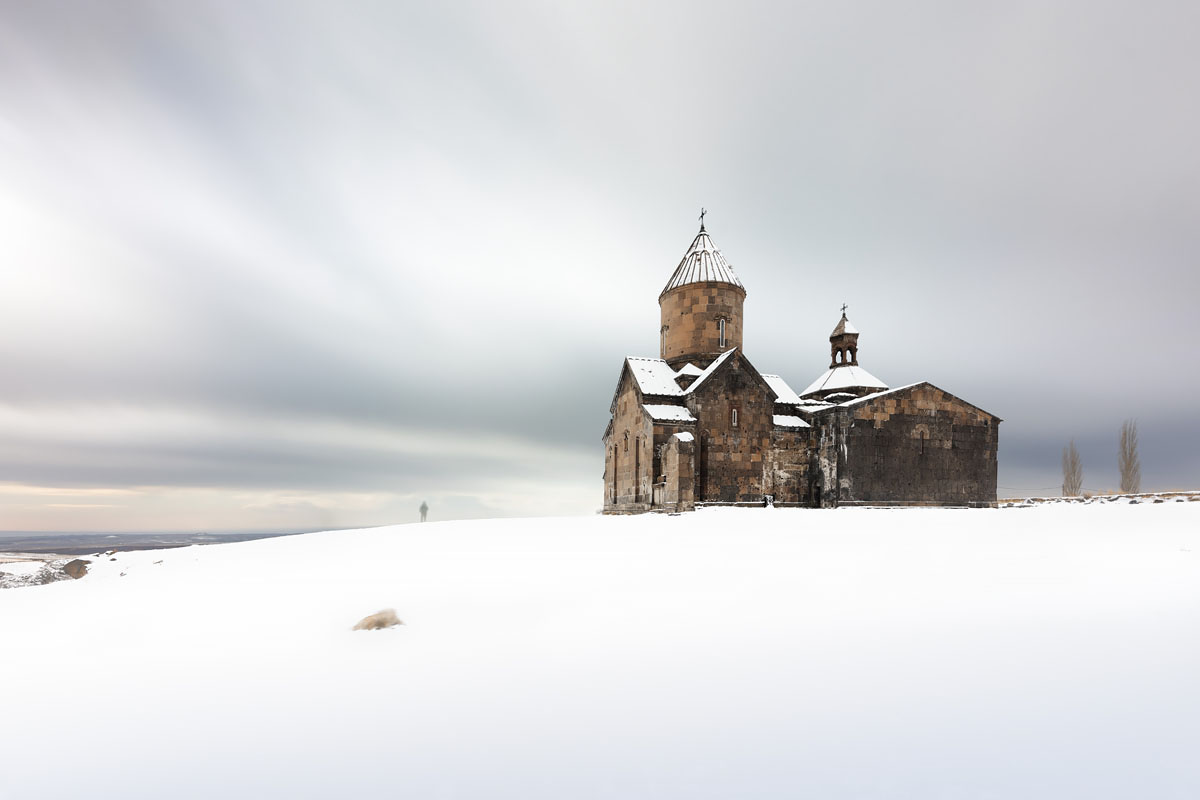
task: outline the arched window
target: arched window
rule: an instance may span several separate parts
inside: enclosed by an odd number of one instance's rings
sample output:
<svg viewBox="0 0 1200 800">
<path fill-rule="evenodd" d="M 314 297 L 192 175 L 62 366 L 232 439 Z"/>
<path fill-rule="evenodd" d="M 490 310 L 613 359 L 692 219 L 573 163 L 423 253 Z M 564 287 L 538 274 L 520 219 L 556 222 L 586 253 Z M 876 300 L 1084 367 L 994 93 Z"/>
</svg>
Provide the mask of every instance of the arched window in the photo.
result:
<svg viewBox="0 0 1200 800">
<path fill-rule="evenodd" d="M 625 430 L 624 435 L 624 451 L 628 453 L 629 445 L 629 432 Z"/>
<path fill-rule="evenodd" d="M 719 320 L 719 346 L 723 348 L 726 344 L 726 320 L 723 318 Z"/>
<path fill-rule="evenodd" d="M 839 364 L 843 362 L 843 352 L 840 350 L 838 350 L 835 355 L 835 362 Z"/>
<path fill-rule="evenodd" d="M 731 409 L 731 427 L 738 427 L 738 408 L 735 407 Z"/>
</svg>

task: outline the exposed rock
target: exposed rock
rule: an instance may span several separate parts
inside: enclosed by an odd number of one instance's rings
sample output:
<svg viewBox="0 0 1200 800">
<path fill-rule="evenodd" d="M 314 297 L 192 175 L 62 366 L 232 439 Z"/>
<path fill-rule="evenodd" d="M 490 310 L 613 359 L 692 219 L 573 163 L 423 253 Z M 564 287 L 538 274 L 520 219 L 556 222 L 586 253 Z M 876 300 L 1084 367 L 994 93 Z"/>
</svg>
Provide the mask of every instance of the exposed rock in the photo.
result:
<svg viewBox="0 0 1200 800">
<path fill-rule="evenodd" d="M 36 571 L 27 571 L 16 574 L 0 571 L 0 589 L 13 588 L 42 585 L 69 579 L 63 569 L 63 560 L 48 562 L 41 562 Z"/>
<path fill-rule="evenodd" d="M 81 578 L 88 573 L 88 566 L 91 562 L 84 559 L 75 559 L 64 565 L 63 570 L 70 578 L 75 579 Z"/>
<path fill-rule="evenodd" d="M 353 630 L 375 630 L 388 628 L 405 624 L 398 618 L 395 609 L 385 609 L 364 618 L 354 625 Z"/>
</svg>

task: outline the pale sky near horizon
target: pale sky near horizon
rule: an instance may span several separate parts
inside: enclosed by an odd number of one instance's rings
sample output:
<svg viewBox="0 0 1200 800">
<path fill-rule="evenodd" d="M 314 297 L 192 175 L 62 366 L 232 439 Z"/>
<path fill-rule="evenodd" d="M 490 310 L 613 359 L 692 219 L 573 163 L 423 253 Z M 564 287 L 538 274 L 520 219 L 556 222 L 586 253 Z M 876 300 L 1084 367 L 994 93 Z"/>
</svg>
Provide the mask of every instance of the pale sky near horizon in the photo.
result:
<svg viewBox="0 0 1200 800">
<path fill-rule="evenodd" d="M 1138 419 L 1145 489 L 1200 487 L 1196 298 L 1200 289 L 1199 5 L 1183 2 L 917 3 L 455 3 L 0 3 L 0 530 L 206 530 L 342 527 L 412 521 L 426 499 L 433 518 L 592 512 L 601 504 L 602 433 L 623 356 L 657 354 L 658 294 L 691 240 L 703 205 L 709 231 L 747 287 L 745 349 L 751 363 L 802 388 L 828 365 L 828 337 L 844 301 L 859 331 L 861 364 L 893 387 L 925 379 L 1001 417 L 1000 495 L 1054 494 L 1062 446 L 1073 436 L 1083 458 L 1085 488 L 1116 488 L 1116 440 L 1122 419 Z"/>
</svg>

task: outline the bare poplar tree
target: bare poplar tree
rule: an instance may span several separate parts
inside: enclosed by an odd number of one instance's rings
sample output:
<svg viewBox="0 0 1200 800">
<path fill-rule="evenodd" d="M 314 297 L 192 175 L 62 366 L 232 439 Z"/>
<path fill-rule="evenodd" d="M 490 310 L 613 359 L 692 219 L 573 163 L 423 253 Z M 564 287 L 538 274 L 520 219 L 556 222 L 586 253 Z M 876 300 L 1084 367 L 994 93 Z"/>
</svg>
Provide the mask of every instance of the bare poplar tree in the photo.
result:
<svg viewBox="0 0 1200 800">
<path fill-rule="evenodd" d="M 1120 490 L 1124 493 L 1135 493 L 1139 491 L 1141 478 L 1138 451 L 1138 440 L 1137 425 L 1135 420 L 1129 419 L 1123 423 L 1120 435 L 1118 461 L 1120 480 Z"/>
<path fill-rule="evenodd" d="M 1063 473 L 1062 496 L 1067 497 L 1079 496 L 1082 491 L 1082 467 L 1078 452 L 1072 439 L 1068 446 L 1064 448 L 1062 458 L 1062 469 Z"/>
</svg>

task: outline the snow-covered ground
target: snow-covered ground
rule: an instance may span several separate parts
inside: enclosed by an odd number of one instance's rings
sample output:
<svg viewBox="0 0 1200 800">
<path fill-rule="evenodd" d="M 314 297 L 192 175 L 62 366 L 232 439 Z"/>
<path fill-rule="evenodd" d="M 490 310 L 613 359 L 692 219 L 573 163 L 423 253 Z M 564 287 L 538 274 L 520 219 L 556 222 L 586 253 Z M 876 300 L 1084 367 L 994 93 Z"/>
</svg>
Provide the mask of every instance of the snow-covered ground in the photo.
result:
<svg viewBox="0 0 1200 800">
<path fill-rule="evenodd" d="M 991 510 L 709 509 L 685 516 L 600 517 L 431 523 L 103 557 L 82 580 L 0 592 L 0 798 L 404 797 L 409 798 L 1196 798 L 1200 792 L 1200 501 L 1149 505 L 1057 505 Z M 383 631 L 351 632 L 358 618 L 394 606 L 407 625 Z"/>
<path fill-rule="evenodd" d="M 21 559 L 0 557 L 0 574 L 11 575 L 17 577 L 26 577 L 36 574 L 44 568 L 46 561 L 33 558 Z"/>
</svg>

